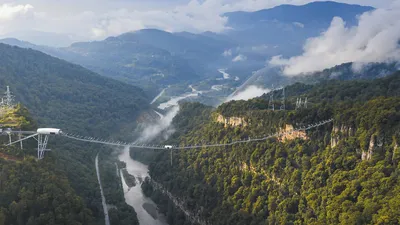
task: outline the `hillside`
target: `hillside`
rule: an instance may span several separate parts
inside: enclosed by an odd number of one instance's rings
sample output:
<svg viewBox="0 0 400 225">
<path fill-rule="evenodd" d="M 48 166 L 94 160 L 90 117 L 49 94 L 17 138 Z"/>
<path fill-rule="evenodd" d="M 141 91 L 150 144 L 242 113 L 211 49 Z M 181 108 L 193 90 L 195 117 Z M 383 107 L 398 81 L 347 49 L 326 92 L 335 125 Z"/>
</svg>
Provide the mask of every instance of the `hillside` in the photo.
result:
<svg viewBox="0 0 400 225">
<path fill-rule="evenodd" d="M 38 119 L 38 123 L 43 126 L 57 127 L 75 132 L 79 131 L 87 134 L 96 135 L 108 134 L 118 130 L 120 126 L 129 123 L 133 126 L 135 117 L 143 110 L 147 108 L 148 99 L 142 90 L 130 85 L 100 76 L 82 67 L 49 56 L 37 51 L 0 44 L 0 86 L 5 88 L 8 84 L 18 100 L 29 108 L 33 116 Z"/>
<path fill-rule="evenodd" d="M 77 196 L 75 192 L 71 187 L 65 175 L 60 174 L 52 163 L 37 163 L 33 157 L 29 157 L 17 163 L 0 158 L 0 164 L 1 176 L 0 180 L 1 184 L 0 191 L 0 224 L 4 225 L 11 224 L 91 224 L 95 224 L 93 216 L 91 212 L 85 205 L 81 197 Z"/>
<path fill-rule="evenodd" d="M 0 224 L 4 225 L 10 224 L 94 224 L 95 220 L 92 213 L 87 207 L 82 199 L 72 188 L 67 178 L 63 172 L 58 170 L 53 161 L 44 161 L 40 162 L 36 161 L 34 156 L 36 152 L 34 148 L 36 143 L 32 141 L 24 141 L 24 151 L 17 146 L 0 146 L 0 153 Z M 32 130 L 37 128 L 36 123 L 32 118 L 26 108 L 18 104 L 15 108 L 8 109 L 6 114 L 0 115 L 0 125 L 7 127 L 11 127 L 14 129 L 25 129 Z M 14 120 L 19 122 L 9 126 L 7 118 L 14 118 Z M 1 142 L 5 143 L 8 137 L 0 136 Z"/>
<path fill-rule="evenodd" d="M 324 82 L 328 80 L 368 80 L 385 77 L 399 70 L 399 63 L 370 63 L 365 65 L 360 69 L 353 68 L 353 63 L 350 62 L 335 66 L 331 68 L 327 68 L 322 71 L 309 74 L 301 74 L 294 76 L 287 76 L 283 74 L 281 68 L 268 66 L 253 73 L 253 75 L 246 82 L 246 84 L 238 89 L 243 90 L 250 85 L 263 86 L 270 89 L 272 86 L 279 87 L 290 85 L 299 82 L 310 84 L 315 84 L 320 82 Z"/>
<path fill-rule="evenodd" d="M 0 44 L 0 86 L 4 88 L 8 85 L 18 101 L 27 107 L 39 127 L 56 127 L 68 132 L 73 132 L 88 136 L 128 138 L 136 126 L 136 118 L 142 111 L 147 109 L 149 101 L 141 89 L 118 81 L 103 77 L 84 68 L 47 55 L 37 51 Z M 51 162 L 57 170 L 66 176 L 71 186 L 82 199 L 85 205 L 91 212 L 97 225 L 104 219 L 101 207 L 101 201 L 94 164 L 95 155 L 99 152 L 108 154 L 113 150 L 107 147 L 80 143 L 55 137 L 49 139 L 49 147 L 54 150 L 48 153 L 42 163 Z M 121 211 L 119 218 L 122 220 L 128 215 Z M 117 188 L 112 191 L 122 193 Z"/>
<path fill-rule="evenodd" d="M 139 86 L 143 88 L 150 93 L 156 95 L 156 91 L 161 88 L 173 84 L 185 84 L 188 82 L 192 82 L 208 75 L 210 70 L 215 71 L 220 65 L 216 62 L 225 61 L 221 56 L 225 49 L 233 46 L 233 44 L 225 41 L 220 41 L 200 34 L 182 33 L 171 33 L 159 30 L 151 29 L 146 29 L 138 31 L 127 33 L 114 37 L 110 37 L 101 41 L 75 43 L 68 47 L 62 48 L 54 48 L 43 46 L 39 46 L 26 42 L 13 39 L 2 39 L 0 42 L 25 48 L 30 48 L 38 50 L 59 58 L 81 65 L 104 76 L 122 81 Z"/>
<path fill-rule="evenodd" d="M 227 142 L 231 140 L 254 138 L 327 119 L 334 118 L 334 122 L 312 130 L 302 131 L 280 138 L 273 138 L 263 141 L 216 148 L 205 148 L 198 150 L 183 150 L 174 153 L 173 164 L 170 164 L 169 152 L 161 152 L 150 166 L 150 174 L 153 179 L 184 202 L 185 207 L 211 224 L 388 224 L 398 224 L 400 216 L 398 212 L 400 192 L 399 162 L 400 94 L 400 72 L 390 76 L 370 81 L 329 81 L 316 85 L 306 85 L 298 83 L 287 87 L 287 111 L 268 111 L 268 96 L 247 101 L 235 101 L 224 104 L 209 115 L 213 118 L 197 125 L 178 138 L 180 144 L 213 143 Z M 184 224 L 189 222 L 168 204 L 168 199 L 147 182 L 143 187 L 148 195 L 158 202 L 173 224 Z M 308 106 L 294 111 L 294 104 L 299 97 L 308 97 Z M 279 99 L 275 104 L 279 108 Z"/>
<path fill-rule="evenodd" d="M 143 87 L 147 89 L 152 89 L 156 86 L 162 87 L 170 84 L 174 84 L 178 83 L 182 80 L 189 81 L 195 79 L 198 75 L 190 66 L 186 60 L 164 49 L 133 39 L 131 40 L 126 35 L 119 37 L 110 37 L 103 41 L 80 43 L 75 43 L 69 47 L 61 50 L 69 55 L 64 55 L 57 56 L 82 65 L 105 76 L 120 80 Z"/>
</svg>

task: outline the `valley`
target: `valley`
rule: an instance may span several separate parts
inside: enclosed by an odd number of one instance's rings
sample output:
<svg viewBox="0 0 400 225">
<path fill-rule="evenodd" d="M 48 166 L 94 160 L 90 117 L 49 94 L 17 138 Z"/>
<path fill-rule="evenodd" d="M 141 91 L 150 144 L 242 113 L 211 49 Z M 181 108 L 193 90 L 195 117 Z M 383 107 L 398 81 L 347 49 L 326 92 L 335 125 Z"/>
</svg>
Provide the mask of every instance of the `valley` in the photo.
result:
<svg viewBox="0 0 400 225">
<path fill-rule="evenodd" d="M 386 1 L 289 1 L 292 5 L 271 1 L 234 0 L 230 1 L 174 1 L 170 0 L 77 2 L 61 0 L 56 4 L 46 0 L 35 0 L 28 3 L 13 0 L 0 4 L 0 92 L 5 92 L 0 101 L 0 225 L 81 225 L 196 225 L 329 224 L 400 224 L 400 63 L 399 3 Z"/>
</svg>

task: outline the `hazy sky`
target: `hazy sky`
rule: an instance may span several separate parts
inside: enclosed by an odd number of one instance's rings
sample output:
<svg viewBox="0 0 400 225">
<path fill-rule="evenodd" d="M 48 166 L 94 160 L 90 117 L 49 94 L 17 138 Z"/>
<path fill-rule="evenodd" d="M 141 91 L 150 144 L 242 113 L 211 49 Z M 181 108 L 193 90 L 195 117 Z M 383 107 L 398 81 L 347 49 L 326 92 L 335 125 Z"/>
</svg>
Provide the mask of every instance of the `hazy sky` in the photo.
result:
<svg viewBox="0 0 400 225">
<path fill-rule="evenodd" d="M 64 38 L 75 40 L 96 40 L 130 31 L 151 27 L 171 31 L 184 31 L 195 32 L 210 31 L 219 32 L 225 29 L 226 19 L 220 15 L 226 12 L 242 10 L 251 11 L 267 8 L 282 4 L 305 4 L 313 0 L 78 0 L 0 0 L 0 36 L 11 35 L 19 37 L 24 36 L 35 36 L 35 32 L 26 31 L 39 31 L 62 34 Z M 395 0 L 342 0 L 339 2 L 353 3 L 383 8 L 389 7 Z"/>
</svg>

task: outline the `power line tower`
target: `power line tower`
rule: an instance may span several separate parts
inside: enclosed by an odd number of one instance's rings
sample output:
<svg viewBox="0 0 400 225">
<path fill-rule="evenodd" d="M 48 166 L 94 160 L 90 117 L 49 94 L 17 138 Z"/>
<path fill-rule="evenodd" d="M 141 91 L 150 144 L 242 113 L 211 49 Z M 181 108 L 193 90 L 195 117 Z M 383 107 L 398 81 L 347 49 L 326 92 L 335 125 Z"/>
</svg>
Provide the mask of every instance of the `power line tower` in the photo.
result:
<svg viewBox="0 0 400 225">
<path fill-rule="evenodd" d="M 275 107 L 274 106 L 274 87 L 272 84 L 272 90 L 270 92 L 270 97 L 269 102 L 268 109 L 274 111 Z"/>
<path fill-rule="evenodd" d="M 281 103 L 280 110 L 285 110 L 286 106 L 285 108 L 285 89 L 283 86 L 282 98 Z"/>
<path fill-rule="evenodd" d="M 296 105 L 296 110 L 301 108 L 304 107 L 302 108 L 307 108 L 308 106 L 308 98 L 307 96 L 303 102 L 302 98 L 297 98 Z"/>
<path fill-rule="evenodd" d="M 304 108 L 307 108 L 308 100 L 307 96 L 304 102 Z"/>
<path fill-rule="evenodd" d="M 5 106 L 9 108 L 15 107 L 14 106 L 14 97 L 11 93 L 8 85 L 7 87 L 7 91 L 5 92 L 5 96 L 3 100 L 4 107 Z"/>
<path fill-rule="evenodd" d="M 296 110 L 300 108 L 301 108 L 302 104 L 302 99 L 301 98 L 297 98 L 296 105 Z"/>
</svg>

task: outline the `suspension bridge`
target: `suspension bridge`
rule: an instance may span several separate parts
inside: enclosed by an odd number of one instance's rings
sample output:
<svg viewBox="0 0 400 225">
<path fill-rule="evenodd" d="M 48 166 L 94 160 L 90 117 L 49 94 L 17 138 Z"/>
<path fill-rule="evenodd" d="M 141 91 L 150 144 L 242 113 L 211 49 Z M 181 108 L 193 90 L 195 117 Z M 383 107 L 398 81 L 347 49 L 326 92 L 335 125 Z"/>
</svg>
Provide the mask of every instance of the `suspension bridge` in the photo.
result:
<svg viewBox="0 0 400 225">
<path fill-rule="evenodd" d="M 43 159 L 45 151 L 49 151 L 49 149 L 46 149 L 49 137 L 55 135 L 70 139 L 84 142 L 102 144 L 110 146 L 122 147 L 139 148 L 143 149 L 164 150 L 166 149 L 183 150 L 205 148 L 230 146 L 243 143 L 255 142 L 264 141 L 271 138 L 276 137 L 284 136 L 290 134 L 300 131 L 305 131 L 313 129 L 324 125 L 333 122 L 333 119 L 328 119 L 313 124 L 309 124 L 305 126 L 295 129 L 288 130 L 284 132 L 278 132 L 261 137 L 253 138 L 250 137 L 245 139 L 237 140 L 233 140 L 228 142 L 222 143 L 209 143 L 205 144 L 185 145 L 175 146 L 177 145 L 158 145 L 140 144 L 136 142 L 127 143 L 127 142 L 118 141 L 103 139 L 95 137 L 84 136 L 76 134 L 70 133 L 64 133 L 62 130 L 53 128 L 40 128 L 35 131 L 15 131 L 11 130 L 5 131 L 10 137 L 10 142 L 6 145 L 9 146 L 21 142 L 30 138 L 34 138 L 38 143 L 38 159 Z M 29 135 L 16 141 L 11 141 L 11 134 L 20 134 Z"/>
</svg>

